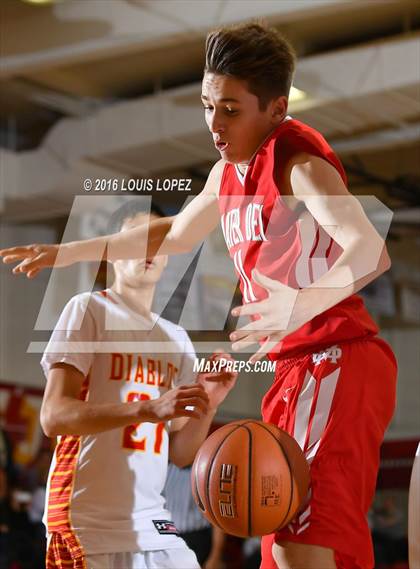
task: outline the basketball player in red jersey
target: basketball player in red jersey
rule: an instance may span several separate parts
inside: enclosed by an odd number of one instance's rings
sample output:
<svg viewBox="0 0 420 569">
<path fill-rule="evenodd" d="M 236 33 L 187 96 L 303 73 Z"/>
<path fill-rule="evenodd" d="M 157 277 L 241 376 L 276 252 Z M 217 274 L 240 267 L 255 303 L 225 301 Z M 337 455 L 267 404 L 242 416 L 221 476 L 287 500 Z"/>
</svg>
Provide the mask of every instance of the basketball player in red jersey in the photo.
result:
<svg viewBox="0 0 420 569">
<path fill-rule="evenodd" d="M 388 345 L 376 337 L 378 330 L 356 293 L 391 266 L 383 240 L 368 220 L 359 202 L 348 193 L 343 166 L 322 136 L 313 129 L 287 115 L 288 96 L 296 61 L 292 48 L 276 31 L 254 23 L 212 32 L 208 35 L 202 93 L 206 122 L 222 159 L 213 166 L 203 191 L 178 216 L 157 220 L 148 229 L 139 227 L 122 234 L 60 245 L 36 245 L 0 250 L 5 262 L 21 261 L 13 270 L 33 278 L 42 268 L 101 258 L 106 246 L 109 259 L 135 258 L 137 240 L 148 240 L 147 256 L 185 252 L 204 239 L 221 219 L 223 232 L 241 282 L 244 305 L 233 310 L 235 315 L 250 315 L 252 322 L 231 334 L 234 350 L 260 343 L 258 351 L 251 357 L 252 362 L 266 354 L 278 362 L 273 384 L 263 399 L 262 418 L 290 432 L 300 444 L 311 467 L 312 484 L 306 505 L 290 526 L 262 539 L 262 569 L 372 569 L 374 562 L 366 515 L 375 490 L 380 445 L 395 406 L 396 361 Z"/>
</svg>

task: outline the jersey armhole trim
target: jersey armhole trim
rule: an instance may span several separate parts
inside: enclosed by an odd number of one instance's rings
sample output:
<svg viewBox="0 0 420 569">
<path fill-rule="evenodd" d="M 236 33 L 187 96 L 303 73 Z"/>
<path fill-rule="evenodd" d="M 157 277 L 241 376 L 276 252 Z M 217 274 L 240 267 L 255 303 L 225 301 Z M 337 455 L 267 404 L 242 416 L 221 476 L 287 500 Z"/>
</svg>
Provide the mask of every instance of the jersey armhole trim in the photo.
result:
<svg viewBox="0 0 420 569">
<path fill-rule="evenodd" d="M 220 179 L 220 184 L 218 194 L 218 199 L 222 194 L 222 189 L 224 186 L 225 179 L 227 174 L 227 170 L 230 164 L 227 162 L 226 162 L 223 169 L 222 175 Z"/>
</svg>

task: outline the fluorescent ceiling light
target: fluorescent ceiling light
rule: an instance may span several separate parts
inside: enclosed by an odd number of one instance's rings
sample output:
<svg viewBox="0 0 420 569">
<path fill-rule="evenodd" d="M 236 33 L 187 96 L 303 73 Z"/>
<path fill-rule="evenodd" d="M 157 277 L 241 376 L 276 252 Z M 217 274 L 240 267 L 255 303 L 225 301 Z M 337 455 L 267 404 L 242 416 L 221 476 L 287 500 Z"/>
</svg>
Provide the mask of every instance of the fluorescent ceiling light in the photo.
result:
<svg viewBox="0 0 420 569">
<path fill-rule="evenodd" d="M 31 4 L 41 5 L 45 5 L 54 3 L 56 1 L 54 0 L 23 0 L 23 2 Z"/>
<path fill-rule="evenodd" d="M 307 98 L 307 94 L 303 91 L 296 88 L 297 87 L 292 86 L 290 90 L 289 97 L 289 102 L 293 102 L 292 103 L 303 100 Z"/>
</svg>

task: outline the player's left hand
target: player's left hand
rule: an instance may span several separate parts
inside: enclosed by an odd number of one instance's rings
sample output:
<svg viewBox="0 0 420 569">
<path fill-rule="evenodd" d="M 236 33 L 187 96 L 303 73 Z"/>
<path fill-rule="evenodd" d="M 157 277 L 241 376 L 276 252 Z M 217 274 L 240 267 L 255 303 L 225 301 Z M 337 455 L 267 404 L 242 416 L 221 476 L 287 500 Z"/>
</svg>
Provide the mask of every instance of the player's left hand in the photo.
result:
<svg viewBox="0 0 420 569">
<path fill-rule="evenodd" d="M 260 359 L 276 346 L 286 336 L 299 328 L 305 323 L 312 319 L 316 313 L 313 306 L 305 305 L 305 296 L 299 291 L 263 275 L 255 269 L 252 272 L 253 281 L 266 290 L 269 295 L 266 299 L 234 308 L 231 313 L 235 316 L 259 316 L 260 318 L 231 333 L 230 338 L 233 343 L 231 348 L 235 351 L 246 348 L 262 341 L 261 347 L 248 359 L 252 364 Z"/>
<path fill-rule="evenodd" d="M 214 409 L 218 407 L 226 397 L 235 384 L 238 376 L 238 372 L 225 370 L 227 363 L 234 361 L 231 355 L 218 350 L 211 356 L 210 361 L 217 363 L 217 371 L 197 374 L 197 382 L 203 386 L 209 397 L 209 407 Z"/>
<path fill-rule="evenodd" d="M 64 267 L 72 264 L 71 258 L 68 258 L 68 249 L 65 245 L 51 244 L 34 244 L 26 246 L 22 246 L 0 249 L 0 255 L 3 259 L 3 264 L 10 264 L 20 261 L 12 270 L 13 274 L 26 274 L 28 278 L 34 278 L 41 270 L 51 267 Z"/>
</svg>

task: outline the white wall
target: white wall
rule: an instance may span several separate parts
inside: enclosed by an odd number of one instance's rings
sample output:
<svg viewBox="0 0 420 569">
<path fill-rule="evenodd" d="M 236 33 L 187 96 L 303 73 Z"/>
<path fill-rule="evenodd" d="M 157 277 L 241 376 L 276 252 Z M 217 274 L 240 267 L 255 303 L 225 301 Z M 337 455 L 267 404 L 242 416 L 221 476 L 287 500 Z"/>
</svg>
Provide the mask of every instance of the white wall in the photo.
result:
<svg viewBox="0 0 420 569">
<path fill-rule="evenodd" d="M 21 385 L 43 387 L 43 376 L 39 363 L 40 355 L 26 353 L 29 342 L 35 338 L 33 330 L 49 276 L 48 272 L 41 273 L 36 279 L 30 281 L 23 276 L 12 276 L 10 266 L 6 266 L 0 263 L 0 380 Z M 0 229 L 0 247 L 39 242 L 52 241 L 56 233 L 51 229 L 38 226 L 10 226 L 2 225 Z"/>
<path fill-rule="evenodd" d="M 394 329 L 381 332 L 381 337 L 390 343 L 396 356 L 398 364 L 397 403 L 397 408 L 387 434 L 387 438 L 413 438 L 420 437 L 420 329 Z"/>
</svg>

